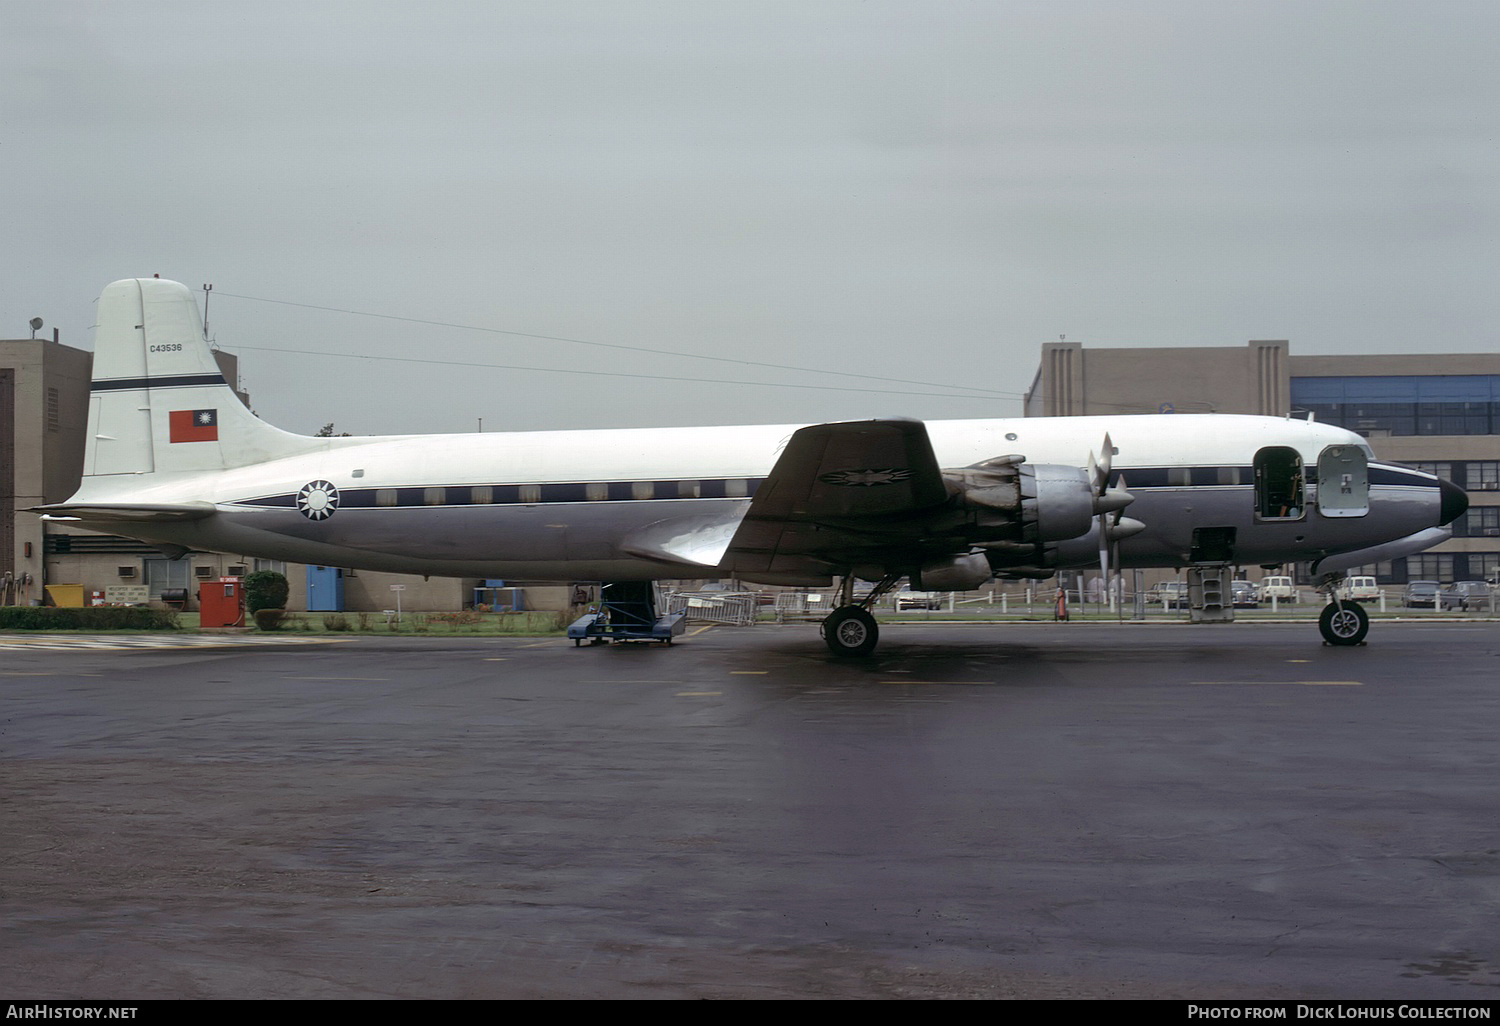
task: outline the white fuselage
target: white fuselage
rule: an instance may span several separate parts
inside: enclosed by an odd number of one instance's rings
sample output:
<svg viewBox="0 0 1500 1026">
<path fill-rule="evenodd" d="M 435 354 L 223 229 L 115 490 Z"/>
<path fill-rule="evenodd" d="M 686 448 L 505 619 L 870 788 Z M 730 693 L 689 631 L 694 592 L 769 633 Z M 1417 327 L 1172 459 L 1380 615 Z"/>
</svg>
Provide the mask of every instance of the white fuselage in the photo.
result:
<svg viewBox="0 0 1500 1026">
<path fill-rule="evenodd" d="M 743 510 L 798 425 L 733 426 L 318 439 L 314 450 L 224 470 L 105 475 L 87 478 L 74 504 L 213 502 L 216 515 L 184 522 L 130 524 L 120 532 L 171 545 L 362 569 L 513 580 L 618 580 L 724 576 L 727 567 L 692 568 L 633 556 L 620 547 L 623 539 L 662 520 Z M 1127 512 L 1147 528 L 1120 544 L 1122 566 L 1177 566 L 1193 561 L 1194 531 L 1205 527 L 1234 528 L 1237 563 L 1282 563 L 1373 546 L 1435 525 L 1438 497 L 1436 479 L 1409 470 L 1370 487 L 1370 512 L 1357 518 L 1322 516 L 1314 503 L 1297 519 L 1258 518 L 1249 471 L 1256 452 L 1270 445 L 1295 449 L 1309 467 L 1327 446 L 1365 445 L 1359 437 L 1342 429 L 1300 420 L 1222 415 L 1168 415 L 929 422 L 926 427 L 941 467 L 958 469 L 1014 453 L 1032 463 L 1083 467 L 1108 432 L 1116 452 L 1112 469 L 1135 498 Z M 297 499 L 314 482 L 331 485 L 338 504 L 311 517 Z M 1093 565 L 1096 542 L 1085 542 L 1060 565 Z"/>
</svg>

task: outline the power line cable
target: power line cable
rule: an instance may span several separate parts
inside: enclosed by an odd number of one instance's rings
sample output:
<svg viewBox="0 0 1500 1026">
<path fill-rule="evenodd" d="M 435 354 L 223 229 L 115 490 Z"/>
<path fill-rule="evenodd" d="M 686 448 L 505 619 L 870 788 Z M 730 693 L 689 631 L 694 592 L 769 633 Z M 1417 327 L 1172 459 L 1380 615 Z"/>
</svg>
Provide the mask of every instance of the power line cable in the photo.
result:
<svg viewBox="0 0 1500 1026">
<path fill-rule="evenodd" d="M 522 371 L 670 381 L 826 391 L 830 390 L 878 394 L 907 395 L 938 398 L 983 401 L 993 401 L 993 397 L 985 396 L 889 389 L 865 388 L 846 386 L 747 381 L 590 370 L 574 368 L 553 368 L 466 361 L 454 361 L 297 349 L 235 344 L 232 349 L 342 358 L 376 360 L 430 365 L 471 367 Z"/>
<path fill-rule="evenodd" d="M 918 381 L 839 370 L 830 370 L 683 352 L 518 331 L 482 326 L 380 313 L 229 293 L 214 289 L 214 295 L 365 317 L 540 340 L 561 342 L 651 355 L 703 360 L 779 370 L 841 376 L 934 388 L 983 393 L 992 398 L 1020 399 L 1024 396 L 1020 393 L 974 386 Z M 713 380 L 709 379 L 668 379 L 666 380 Z M 621 375 L 625 376 L 648 377 L 653 375 Z M 512 368 L 538 370 L 543 368 Z M 786 386 L 791 387 L 817 387 L 813 386 Z"/>
</svg>

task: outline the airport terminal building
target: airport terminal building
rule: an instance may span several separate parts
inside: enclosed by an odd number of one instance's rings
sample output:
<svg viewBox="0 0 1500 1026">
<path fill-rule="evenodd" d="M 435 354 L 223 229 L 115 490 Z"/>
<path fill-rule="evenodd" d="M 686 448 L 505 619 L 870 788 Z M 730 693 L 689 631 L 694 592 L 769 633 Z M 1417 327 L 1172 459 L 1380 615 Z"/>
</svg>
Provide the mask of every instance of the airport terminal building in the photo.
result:
<svg viewBox="0 0 1500 1026">
<path fill-rule="evenodd" d="M 1069 342 L 1043 344 L 1040 365 L 1025 401 L 1026 416 L 1067 416 L 1155 413 L 1216 413 L 1306 417 L 1352 430 L 1366 437 L 1378 458 L 1410 465 L 1438 475 L 1469 491 L 1471 508 L 1453 524 L 1453 539 L 1426 552 L 1355 571 L 1375 575 L 1381 584 L 1403 584 L 1411 580 L 1448 581 L 1492 578 L 1500 569 L 1500 354 L 1293 356 L 1286 340 L 1264 340 L 1237 347 L 1091 349 Z M 1301 583 L 1308 583 L 1305 568 L 1298 568 Z"/>
</svg>

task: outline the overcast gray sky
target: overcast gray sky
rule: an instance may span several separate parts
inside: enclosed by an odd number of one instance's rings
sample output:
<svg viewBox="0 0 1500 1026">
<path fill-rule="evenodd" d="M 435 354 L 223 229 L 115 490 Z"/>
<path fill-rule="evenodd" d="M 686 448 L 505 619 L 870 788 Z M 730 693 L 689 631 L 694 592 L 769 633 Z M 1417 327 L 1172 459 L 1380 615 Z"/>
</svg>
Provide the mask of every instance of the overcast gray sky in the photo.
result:
<svg viewBox="0 0 1500 1026">
<path fill-rule="evenodd" d="M 308 433 L 329 420 L 354 433 L 593 426 L 834 420 L 896 414 L 928 418 L 1016 415 L 1044 343 L 1063 335 L 1086 346 L 1239 345 L 1252 338 L 1291 338 L 1295 354 L 1493 350 L 1500 269 L 1500 5 L 1493 0 L 901 2 L 723 2 L 104 3 L 10 0 L 0 5 L 0 200 L 6 215 L 0 337 L 24 337 L 38 314 L 70 344 L 90 348 L 94 298 L 109 280 L 154 274 L 216 289 L 208 314 L 219 344 L 237 353 L 257 411 L 277 425 Z M 483 328 L 479 331 L 287 306 L 302 304 Z M 674 358 L 504 332 L 682 353 Z M 798 372 L 696 359 L 694 355 L 804 367 Z M 336 358 L 320 352 L 447 362 L 451 365 Z"/>
</svg>

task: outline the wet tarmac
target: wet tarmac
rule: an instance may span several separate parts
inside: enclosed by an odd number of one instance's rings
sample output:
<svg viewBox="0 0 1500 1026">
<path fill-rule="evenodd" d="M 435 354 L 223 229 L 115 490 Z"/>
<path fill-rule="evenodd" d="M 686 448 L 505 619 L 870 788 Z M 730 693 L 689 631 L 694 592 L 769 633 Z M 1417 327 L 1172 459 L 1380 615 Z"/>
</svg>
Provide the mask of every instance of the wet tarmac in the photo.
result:
<svg viewBox="0 0 1500 1026">
<path fill-rule="evenodd" d="M 574 647 L 562 639 L 362 638 L 325 644 L 90 648 L 0 644 L 0 990 L 7 998 L 320 997 L 817 997 L 1500 998 L 1500 629 L 1488 624 L 1377 624 L 1367 648 L 1323 648 L 1312 626 L 1226 625 L 890 626 L 871 660 L 833 660 L 810 627 L 711 629 L 666 646 Z"/>
</svg>

